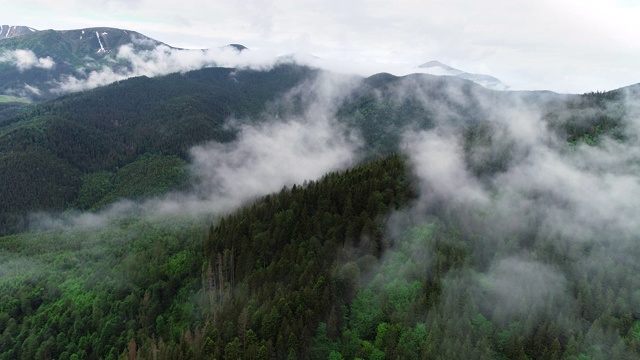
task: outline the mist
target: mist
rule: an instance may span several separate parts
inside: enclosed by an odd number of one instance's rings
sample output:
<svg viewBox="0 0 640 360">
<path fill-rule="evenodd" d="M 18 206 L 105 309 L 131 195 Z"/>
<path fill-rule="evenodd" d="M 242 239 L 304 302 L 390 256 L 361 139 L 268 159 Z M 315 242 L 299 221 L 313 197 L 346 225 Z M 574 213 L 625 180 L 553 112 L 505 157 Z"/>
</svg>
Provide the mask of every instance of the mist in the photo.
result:
<svg viewBox="0 0 640 360">
<path fill-rule="evenodd" d="M 327 173 L 348 168 L 357 163 L 360 157 L 358 150 L 364 145 L 358 132 L 339 123 L 334 116 L 338 105 L 357 83 L 357 78 L 321 72 L 316 78 L 302 83 L 271 104 L 257 119 L 246 119 L 230 118 L 226 120 L 227 126 L 238 131 L 237 139 L 229 143 L 209 142 L 193 147 L 190 151 L 189 171 L 192 177 L 192 185 L 188 190 L 175 192 L 143 201 L 121 200 L 97 212 L 70 212 L 60 215 L 39 213 L 32 216 L 33 229 L 102 227 L 128 217 L 157 217 L 215 218 L 225 214 L 259 197 L 295 185 L 301 185 L 307 180 L 315 180 Z M 302 101 L 302 112 L 280 115 L 281 109 L 291 109 L 298 105 Z"/>
<path fill-rule="evenodd" d="M 640 298 L 623 289 L 639 287 L 637 258 L 640 248 L 637 241 L 640 227 L 640 170 L 637 163 L 640 158 L 638 96 L 623 89 L 623 99 L 602 109 L 609 116 L 620 116 L 620 124 L 613 133 L 603 133 L 595 144 L 584 141 L 568 142 L 564 131 L 557 130 L 562 120 L 598 118 L 595 110 L 584 110 L 575 117 L 576 110 L 569 107 L 551 107 L 548 103 L 532 101 L 527 93 L 512 93 L 507 101 L 489 97 L 485 93 L 471 93 L 472 100 L 480 106 L 473 119 L 461 117 L 456 107 L 440 107 L 434 129 L 404 132 L 402 148 L 410 159 L 421 195 L 413 207 L 401 215 L 411 220 L 411 225 L 389 222 L 388 234 L 396 238 L 408 228 L 435 221 L 456 228 L 469 250 L 469 271 L 451 272 L 441 302 L 435 311 L 448 314 L 453 306 L 478 307 L 495 324 L 506 328 L 514 322 L 538 324 L 561 318 L 561 334 L 566 338 L 578 331 L 596 331 L 602 336 L 589 340 L 613 346 L 618 336 L 606 327 L 571 318 L 572 306 L 583 300 L 589 281 L 598 281 L 598 289 L 590 300 L 599 311 L 626 311 L 640 307 Z M 458 89 L 445 89 L 450 104 L 469 102 L 469 94 L 463 95 Z M 415 96 L 427 98 L 408 83 L 395 89 L 397 97 Z M 460 293 L 472 290 L 473 296 L 464 305 L 447 304 L 451 301 L 459 304 Z M 467 286 L 464 291 L 459 286 L 461 280 Z"/>
</svg>

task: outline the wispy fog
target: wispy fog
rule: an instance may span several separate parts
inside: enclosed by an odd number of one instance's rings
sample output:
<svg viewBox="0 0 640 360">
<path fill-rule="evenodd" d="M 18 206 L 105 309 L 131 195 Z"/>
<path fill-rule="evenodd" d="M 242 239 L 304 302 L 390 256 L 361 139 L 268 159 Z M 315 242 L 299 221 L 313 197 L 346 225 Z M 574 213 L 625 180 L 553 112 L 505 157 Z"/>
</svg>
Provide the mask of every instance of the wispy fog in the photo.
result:
<svg viewBox="0 0 640 360">
<path fill-rule="evenodd" d="M 471 95 L 480 107 L 472 121 L 455 117 L 455 108 L 438 112 L 447 115 L 431 130 L 404 133 L 404 148 L 413 165 L 421 193 L 420 199 L 409 214 L 416 224 L 437 217 L 460 228 L 462 239 L 474 239 L 470 248 L 471 272 L 450 276 L 466 279 L 466 285 L 477 290 L 473 302 L 491 315 L 497 325 L 534 318 L 538 312 L 564 312 L 576 299 L 575 288 L 571 288 L 567 279 L 596 278 L 611 287 L 600 291 L 614 294 L 638 307 L 639 299 L 622 292 L 621 287 L 637 288 L 637 239 L 640 229 L 640 149 L 638 97 L 629 95 L 617 104 L 604 109 L 611 116 L 621 116 L 618 138 L 604 132 L 597 143 L 577 142 L 569 144 L 563 131 L 558 131 L 558 123 L 569 118 L 588 119 L 592 114 L 584 112 L 576 117 L 576 108 L 550 107 L 523 94 L 511 94 L 508 101 L 492 99 L 484 92 Z M 449 104 L 457 104 L 455 98 L 462 99 L 459 91 L 447 89 L 446 94 L 452 98 Z M 582 324 L 573 323 L 560 330 L 567 334 Z M 471 130 L 479 127 L 485 131 L 470 141 Z M 397 96 L 406 96 L 407 91 L 400 86 Z M 546 111 L 553 111 L 560 116 L 548 117 Z M 616 272 L 611 271 L 612 266 L 628 270 Z M 390 229 L 389 234 L 398 234 L 400 229 Z"/>
<path fill-rule="evenodd" d="M 249 51 L 241 51 L 229 46 L 205 50 L 187 50 L 171 48 L 164 45 L 157 46 L 152 50 L 136 50 L 133 44 L 120 46 L 117 50 L 111 66 L 96 67 L 95 62 L 91 59 L 87 59 L 87 65 L 76 74 L 67 76 L 54 82 L 53 93 L 75 92 L 94 88 L 136 76 L 147 76 L 151 77 L 178 72 L 184 72 L 212 66 L 259 69 L 264 70 L 268 69 L 276 63 L 277 58 L 271 54 Z M 141 41 L 137 39 L 134 44 Z"/>
<path fill-rule="evenodd" d="M 121 201 L 97 213 L 80 213 L 57 216 L 42 214 L 34 216 L 33 223 L 36 228 L 45 228 L 75 226 L 101 226 L 126 216 L 194 216 L 203 215 L 214 216 L 228 212 L 255 198 L 307 180 L 314 180 L 329 172 L 351 167 L 357 160 L 357 151 L 362 145 L 359 135 L 336 121 L 335 116 L 337 104 L 355 84 L 352 78 L 321 73 L 317 78 L 299 85 L 270 107 L 274 109 L 292 108 L 294 99 L 304 98 L 304 109 L 299 115 L 282 115 L 268 111 L 260 115 L 261 119 L 227 119 L 229 126 L 236 127 L 239 133 L 236 140 L 230 143 L 211 142 L 191 148 L 191 169 L 194 185 L 189 191 L 173 193 L 140 203 L 127 200 Z"/>
</svg>

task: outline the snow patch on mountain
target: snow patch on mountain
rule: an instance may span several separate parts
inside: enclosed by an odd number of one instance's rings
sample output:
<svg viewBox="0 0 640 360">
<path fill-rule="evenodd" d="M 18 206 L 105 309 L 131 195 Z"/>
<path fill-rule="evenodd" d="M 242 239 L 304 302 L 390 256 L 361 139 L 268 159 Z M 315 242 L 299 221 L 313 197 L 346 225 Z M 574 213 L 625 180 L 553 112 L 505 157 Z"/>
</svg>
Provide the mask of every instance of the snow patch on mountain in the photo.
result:
<svg viewBox="0 0 640 360">
<path fill-rule="evenodd" d="M 105 53 L 106 51 L 102 43 L 100 37 L 100 35 L 97 30 L 96 33 L 96 35 L 100 46 L 100 50 L 97 51 L 97 53 Z"/>
</svg>

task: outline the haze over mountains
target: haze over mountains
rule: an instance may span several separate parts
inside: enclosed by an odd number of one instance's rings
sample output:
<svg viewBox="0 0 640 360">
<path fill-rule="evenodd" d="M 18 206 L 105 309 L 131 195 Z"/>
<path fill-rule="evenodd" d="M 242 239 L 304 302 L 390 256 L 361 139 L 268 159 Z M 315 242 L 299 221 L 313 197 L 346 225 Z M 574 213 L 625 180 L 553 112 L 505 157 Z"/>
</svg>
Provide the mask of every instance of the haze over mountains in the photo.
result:
<svg viewBox="0 0 640 360">
<path fill-rule="evenodd" d="M 507 90 L 509 87 L 493 76 L 481 74 L 473 74 L 451 67 L 436 60 L 433 60 L 418 66 L 418 71 L 430 74 L 442 76 L 454 76 L 473 81 L 487 88 L 497 90 Z"/>
<path fill-rule="evenodd" d="M 1 40 L 3 68 L 15 96 L 32 95 L 32 103 L 20 103 L 14 96 L 0 98 L 0 360 L 47 358 L 76 359 L 355 359 L 640 359 L 640 222 L 640 136 L 640 84 L 607 92 L 572 95 L 541 91 L 494 91 L 465 78 L 474 76 L 432 60 L 405 77 L 382 72 L 368 77 L 328 71 L 290 61 L 253 57 L 238 44 L 211 50 L 180 50 L 122 29 L 97 28 L 71 31 L 40 31 Z"/>
<path fill-rule="evenodd" d="M 30 100 L 44 100 L 65 93 L 93 88 L 130 77 L 143 75 L 152 76 L 216 65 L 261 67 L 280 61 L 292 61 L 321 66 L 334 66 L 321 59 L 303 57 L 296 55 L 267 59 L 244 54 L 240 56 L 232 50 L 240 51 L 247 48 L 239 44 L 215 49 L 189 50 L 175 48 L 134 31 L 111 28 L 92 28 L 72 30 L 47 30 L 39 31 L 28 27 L 2 25 L 3 37 L 0 33 L 0 75 L 4 80 L 0 88 L 0 93 Z M 471 74 L 458 70 L 439 70 L 427 63 L 413 69 L 406 69 L 405 72 L 418 72 L 461 77 L 478 83 L 490 89 L 503 90 L 509 88 L 497 79 L 487 75 Z"/>
</svg>

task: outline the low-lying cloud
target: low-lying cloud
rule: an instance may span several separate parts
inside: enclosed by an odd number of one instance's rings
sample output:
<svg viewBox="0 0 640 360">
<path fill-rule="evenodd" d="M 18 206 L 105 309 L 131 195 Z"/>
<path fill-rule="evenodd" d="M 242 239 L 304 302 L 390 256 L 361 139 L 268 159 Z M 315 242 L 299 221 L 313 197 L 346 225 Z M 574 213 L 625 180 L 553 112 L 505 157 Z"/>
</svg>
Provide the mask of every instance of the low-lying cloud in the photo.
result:
<svg viewBox="0 0 640 360">
<path fill-rule="evenodd" d="M 357 139 L 340 135 L 334 128 L 337 124 L 326 118 L 320 117 L 292 119 L 282 122 L 276 122 L 257 127 L 242 126 L 240 139 L 232 144 L 211 143 L 192 149 L 193 164 L 201 186 L 198 191 L 212 197 L 215 208 L 230 208 L 254 197 L 279 190 L 284 185 L 300 184 L 305 180 L 317 179 L 326 173 L 353 164 L 355 148 L 358 143 Z"/>
<path fill-rule="evenodd" d="M 191 212 L 214 211 L 220 213 L 231 210 L 256 197 L 281 190 L 283 186 L 301 184 L 306 180 L 314 180 L 329 172 L 349 167 L 357 161 L 357 151 L 362 145 L 359 135 L 343 126 L 335 118 L 336 104 L 352 86 L 352 78 L 331 75 L 324 73 L 313 81 L 303 83 L 281 99 L 281 105 L 291 109 L 290 101 L 300 95 L 308 102 L 303 114 L 280 118 L 279 114 L 265 113 L 258 125 L 252 125 L 244 121 L 239 122 L 239 135 L 236 141 L 229 143 L 212 142 L 192 148 L 192 170 L 197 182 L 194 191 L 188 194 L 173 194 L 162 200 L 148 203 L 157 213 L 171 213 L 177 210 Z"/>
<path fill-rule="evenodd" d="M 33 51 L 29 50 L 17 49 L 19 50 L 6 51 L 0 54 L 0 62 L 8 63 L 16 67 L 21 72 L 32 68 L 51 69 L 55 66 L 54 60 L 49 56 L 42 58 L 37 57 Z"/>
<path fill-rule="evenodd" d="M 451 278 L 462 279 L 476 291 L 467 306 L 477 306 L 498 325 L 507 326 L 515 321 L 554 321 L 553 316 L 564 313 L 559 332 L 566 334 L 590 330 L 574 313 L 577 299 L 578 279 L 590 279 L 598 283 L 598 289 L 589 294 L 593 311 L 603 311 L 613 306 L 620 312 L 640 306 L 640 298 L 631 296 L 624 288 L 638 288 L 637 262 L 640 209 L 640 148 L 638 100 L 637 94 L 603 108 L 585 109 L 551 107 L 524 94 L 513 94 L 510 101 L 493 101 L 484 93 L 471 96 L 480 104 L 472 120 L 456 116 L 456 107 L 439 112 L 446 116 L 435 120 L 436 126 L 430 130 L 405 132 L 404 148 L 414 167 L 422 195 L 410 213 L 416 223 L 437 217 L 456 227 L 462 239 L 474 239 L 469 244 L 469 271 L 449 274 Z M 596 111 L 607 111 L 608 117 L 620 117 L 620 125 L 614 130 L 623 136 L 615 137 L 604 131 L 596 143 L 581 141 L 570 144 L 558 123 L 570 118 L 578 122 L 597 117 Z M 477 164 L 488 164 L 494 157 L 500 158 L 499 166 L 475 172 Z M 605 293 L 618 299 L 624 307 L 603 302 Z M 620 337 L 594 323 L 593 327 L 615 339 Z M 447 97 L 460 97 L 460 92 L 446 90 Z M 545 116 L 547 111 L 555 112 L 557 116 Z M 447 306 L 445 298 L 439 312 Z M 470 129 L 484 128 L 484 133 Z M 399 233 L 397 229 L 391 229 L 390 234 Z M 481 137 L 473 141 L 468 139 L 472 136 Z M 406 97 L 407 90 L 398 92 Z"/>
<path fill-rule="evenodd" d="M 245 51 L 241 52 L 230 46 L 220 48 L 204 50 L 188 50 L 171 48 L 164 45 L 157 46 L 151 50 L 136 50 L 134 45 L 129 44 L 119 47 L 111 65 L 96 69 L 94 60 L 88 61 L 87 66 L 76 75 L 68 75 L 54 82 L 53 93 L 75 92 L 94 88 L 132 77 L 141 76 L 153 77 L 178 72 L 185 72 L 213 66 L 223 67 L 248 68 L 266 70 L 274 66 L 277 59 L 269 54 L 264 54 L 259 52 Z"/>
</svg>

